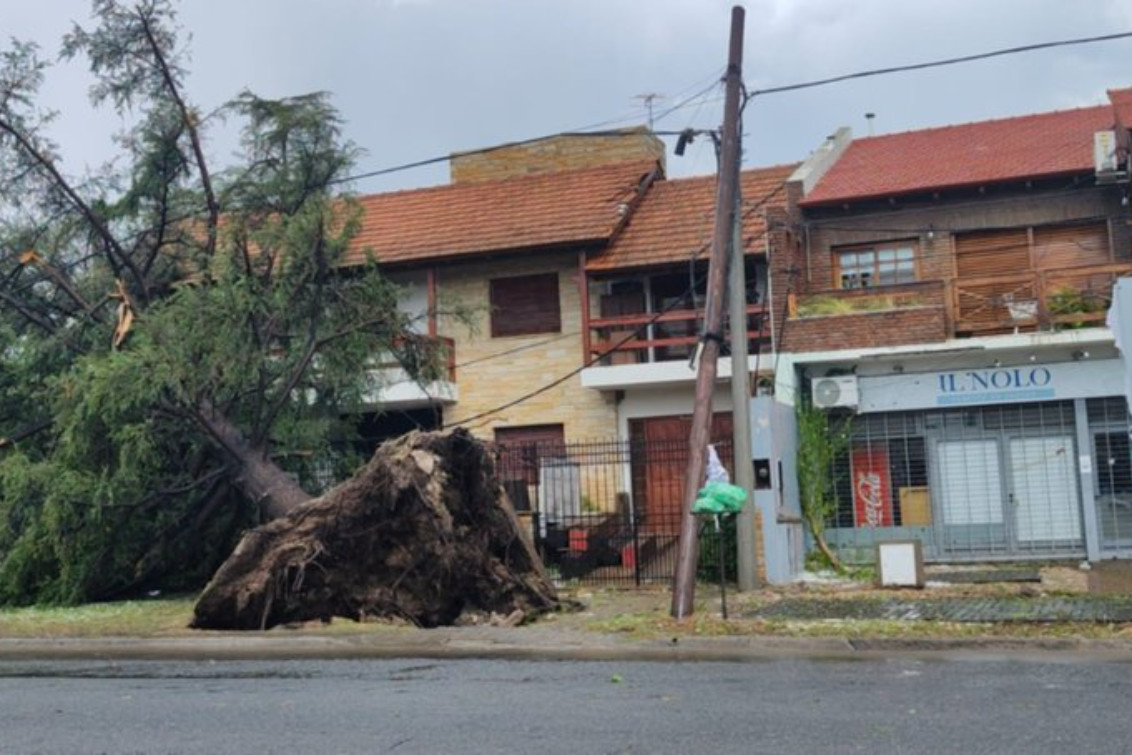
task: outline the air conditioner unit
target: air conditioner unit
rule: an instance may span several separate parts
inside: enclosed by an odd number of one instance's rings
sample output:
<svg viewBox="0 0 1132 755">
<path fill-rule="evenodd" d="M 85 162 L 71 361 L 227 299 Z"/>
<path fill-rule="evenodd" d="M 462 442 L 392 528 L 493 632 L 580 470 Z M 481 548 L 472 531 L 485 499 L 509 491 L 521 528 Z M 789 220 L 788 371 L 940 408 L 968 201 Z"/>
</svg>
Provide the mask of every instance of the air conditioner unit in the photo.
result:
<svg viewBox="0 0 1132 755">
<path fill-rule="evenodd" d="M 855 375 L 815 378 L 811 379 L 811 389 L 814 407 L 826 409 L 839 407 L 856 409 L 859 403 L 858 381 Z"/>
<path fill-rule="evenodd" d="M 1094 134 L 1094 165 L 1097 184 L 1104 184 L 1123 183 L 1128 181 L 1128 174 L 1121 164 L 1115 131 L 1101 131 Z"/>
</svg>

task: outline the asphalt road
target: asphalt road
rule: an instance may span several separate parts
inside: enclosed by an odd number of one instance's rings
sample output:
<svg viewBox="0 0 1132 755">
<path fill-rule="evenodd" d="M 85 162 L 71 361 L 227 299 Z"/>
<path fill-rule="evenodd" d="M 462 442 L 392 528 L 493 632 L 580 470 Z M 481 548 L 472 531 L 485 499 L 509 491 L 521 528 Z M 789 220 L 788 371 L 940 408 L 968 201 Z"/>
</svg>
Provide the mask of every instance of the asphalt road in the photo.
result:
<svg viewBox="0 0 1132 755">
<path fill-rule="evenodd" d="M 477 661 L 123 662 L 0 662 L 0 753 L 399 753 L 491 752 L 544 753 L 1065 753 L 1132 753 L 1132 666 L 1123 663 L 998 660 L 985 658 L 953 661 L 908 659 L 845 661 L 784 660 L 752 663 L 656 663 Z"/>
</svg>

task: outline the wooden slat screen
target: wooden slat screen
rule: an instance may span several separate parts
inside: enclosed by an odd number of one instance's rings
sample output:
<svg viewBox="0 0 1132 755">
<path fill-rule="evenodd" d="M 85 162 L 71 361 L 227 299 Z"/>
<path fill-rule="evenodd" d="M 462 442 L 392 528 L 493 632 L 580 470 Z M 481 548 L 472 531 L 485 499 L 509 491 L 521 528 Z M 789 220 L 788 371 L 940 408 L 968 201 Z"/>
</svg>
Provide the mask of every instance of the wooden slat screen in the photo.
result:
<svg viewBox="0 0 1132 755">
<path fill-rule="evenodd" d="M 961 282 L 956 283 L 957 311 L 957 328 L 964 332 L 1000 330 L 1033 324 L 1037 319 L 1035 279 L 1031 276 L 1022 275 L 996 282 L 968 285 Z M 1032 307 L 1025 303 L 1032 302 Z M 1031 311 L 1034 316 L 1027 316 Z"/>
<path fill-rule="evenodd" d="M 561 332 L 561 321 L 558 274 L 554 273 L 534 275 L 490 280 L 491 332 L 493 337 Z"/>
<path fill-rule="evenodd" d="M 1103 264 L 1111 260 L 1108 231 L 1106 223 L 1094 223 L 1096 224 L 1034 228 L 1035 259 L 1038 269 L 1046 270 L 1087 265 Z"/>
<path fill-rule="evenodd" d="M 1007 230 L 959 234 L 955 235 L 955 250 L 958 277 L 972 279 L 1014 274 L 1031 269 L 1028 234 L 1026 229 L 1011 229 Z"/>
<path fill-rule="evenodd" d="M 563 457 L 566 453 L 563 424 L 548 424 L 525 426 L 499 427 L 494 429 L 495 440 L 500 453 L 497 468 L 499 476 L 505 480 L 521 480 L 530 485 L 538 484 L 540 464 L 540 459 Z"/>
</svg>

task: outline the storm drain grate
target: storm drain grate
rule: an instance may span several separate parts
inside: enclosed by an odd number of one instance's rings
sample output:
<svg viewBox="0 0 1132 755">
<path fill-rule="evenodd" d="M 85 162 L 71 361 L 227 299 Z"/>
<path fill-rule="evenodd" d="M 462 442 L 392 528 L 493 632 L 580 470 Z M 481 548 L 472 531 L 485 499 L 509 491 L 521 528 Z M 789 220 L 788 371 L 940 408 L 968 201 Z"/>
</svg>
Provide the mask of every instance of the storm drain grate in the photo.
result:
<svg viewBox="0 0 1132 755">
<path fill-rule="evenodd" d="M 915 620 L 961 622 L 1031 622 L 1038 623 L 1071 621 L 1080 622 L 1115 623 L 1132 622 L 1132 597 L 1082 597 L 960 599 L 890 600 L 880 599 L 842 600 L 786 599 L 747 614 L 751 618 L 794 620 L 872 619 L 887 620 Z"/>
</svg>

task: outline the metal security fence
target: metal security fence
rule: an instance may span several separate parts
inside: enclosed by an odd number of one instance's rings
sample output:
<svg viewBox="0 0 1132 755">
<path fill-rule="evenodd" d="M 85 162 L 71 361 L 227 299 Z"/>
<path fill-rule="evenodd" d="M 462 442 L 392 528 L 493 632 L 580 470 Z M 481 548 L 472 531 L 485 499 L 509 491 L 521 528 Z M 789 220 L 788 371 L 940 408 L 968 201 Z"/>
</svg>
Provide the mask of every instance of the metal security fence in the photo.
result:
<svg viewBox="0 0 1132 755">
<path fill-rule="evenodd" d="M 576 443 L 546 442 L 496 445 L 497 473 L 522 522 L 526 524 L 552 576 L 561 584 L 573 582 L 630 586 L 671 579 L 674 572 L 688 449 L 686 441 L 641 440 Z M 703 541 L 701 567 L 706 579 L 713 575 L 714 542 Z M 730 442 L 723 441 L 715 445 L 721 459 L 730 460 Z M 727 561 L 734 563 L 734 554 L 728 554 Z"/>
<path fill-rule="evenodd" d="M 872 561 L 877 540 L 916 538 L 925 544 L 925 556 L 934 560 L 1022 559 L 1079 556 L 1084 554 L 1084 526 L 1078 465 L 1077 434 L 1073 401 L 1060 401 L 933 411 L 872 414 L 853 417 L 850 443 L 833 468 L 839 506 L 826 538 L 849 561 Z M 1126 470 L 1128 434 L 1115 423 L 1113 431 L 1095 434 L 1098 458 L 1103 444 L 1114 450 L 1110 485 L 1113 537 L 1132 537 L 1132 517 L 1123 512 L 1125 501 L 1132 501 L 1132 482 Z M 1105 414 L 1105 406 L 1098 405 L 1093 414 Z"/>
<path fill-rule="evenodd" d="M 1127 404 L 1123 398 L 1113 397 L 1087 400 L 1087 414 L 1096 478 L 1096 511 L 1101 550 L 1104 555 L 1125 555 L 1132 551 L 1132 449 Z"/>
</svg>

